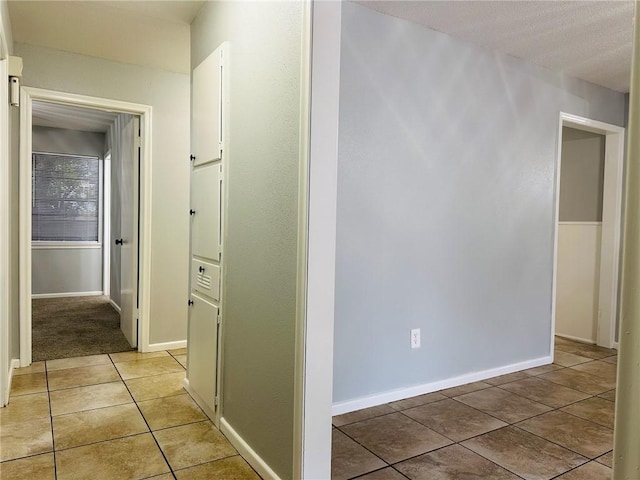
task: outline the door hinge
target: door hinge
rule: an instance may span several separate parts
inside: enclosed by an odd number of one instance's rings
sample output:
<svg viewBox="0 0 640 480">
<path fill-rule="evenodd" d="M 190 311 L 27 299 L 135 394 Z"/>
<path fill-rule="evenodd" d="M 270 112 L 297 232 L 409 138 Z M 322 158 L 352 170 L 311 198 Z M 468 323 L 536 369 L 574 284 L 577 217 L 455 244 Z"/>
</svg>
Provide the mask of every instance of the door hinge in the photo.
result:
<svg viewBox="0 0 640 480">
<path fill-rule="evenodd" d="M 197 156 L 191 155 L 190 156 L 190 161 L 195 161 L 196 157 Z"/>
<path fill-rule="evenodd" d="M 217 394 L 214 398 L 214 405 L 216 408 L 216 410 L 219 403 L 219 398 Z"/>
<path fill-rule="evenodd" d="M 221 317 L 219 313 L 217 316 L 217 324 L 220 325 L 221 323 Z"/>
<path fill-rule="evenodd" d="M 194 304 L 193 300 L 189 299 L 188 302 L 188 306 L 192 306 Z"/>
</svg>

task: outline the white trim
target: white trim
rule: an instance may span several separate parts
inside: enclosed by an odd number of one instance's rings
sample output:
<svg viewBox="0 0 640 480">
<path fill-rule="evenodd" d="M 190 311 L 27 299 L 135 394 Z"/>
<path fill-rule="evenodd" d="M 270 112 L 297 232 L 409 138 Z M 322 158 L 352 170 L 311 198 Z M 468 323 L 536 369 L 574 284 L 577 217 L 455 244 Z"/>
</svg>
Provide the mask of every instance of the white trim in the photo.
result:
<svg viewBox="0 0 640 480">
<path fill-rule="evenodd" d="M 280 480 L 280 478 L 268 465 L 249 445 L 233 428 L 223 416 L 220 421 L 220 430 L 241 455 L 256 471 L 264 480 Z"/>
<path fill-rule="evenodd" d="M 2 81 L 0 88 L 0 407 L 4 406 L 8 400 L 9 390 L 11 381 L 9 328 L 10 316 L 9 306 L 10 302 L 9 290 L 10 280 L 10 262 L 9 251 L 10 237 L 9 233 L 10 222 L 9 165 L 10 159 L 9 136 L 9 116 L 8 83 L 7 79 L 8 71 L 7 59 L 3 58 L 6 51 L 4 41 L 4 31 L 0 28 L 2 32 L 0 39 L 0 77 Z"/>
<path fill-rule="evenodd" d="M 557 334 L 555 336 L 559 337 L 585 344 L 595 345 L 597 343 L 592 340 L 574 336 L 570 335 L 562 334 L 555 333 Z"/>
<path fill-rule="evenodd" d="M 64 292 L 56 293 L 36 294 L 32 294 L 31 299 L 53 298 L 79 297 L 90 296 L 102 296 L 104 292 L 100 291 L 88 291 L 86 292 Z"/>
<path fill-rule="evenodd" d="M 12 382 L 14 375 L 14 370 L 20 366 L 20 360 L 16 358 L 10 360 L 10 364 L 8 374 L 7 388 L 2 399 L 2 406 L 6 406 L 9 402 Z"/>
<path fill-rule="evenodd" d="M 558 129 L 555 181 L 555 196 L 552 293 L 551 316 L 550 349 L 553 353 L 556 319 L 559 212 L 561 159 L 562 155 L 562 128 L 566 126 L 582 130 L 605 135 L 605 163 L 603 205 L 603 217 L 601 239 L 600 284 L 597 335 L 597 345 L 610 348 L 614 345 L 618 302 L 618 273 L 620 265 L 621 221 L 624 156 L 624 128 L 622 127 L 569 114 L 560 111 Z"/>
<path fill-rule="evenodd" d="M 141 254 L 139 261 L 140 293 L 138 350 L 144 352 L 149 351 L 149 330 L 151 259 L 151 202 L 152 198 L 151 185 L 152 150 L 151 146 L 152 126 L 152 107 L 140 104 L 29 87 L 21 87 L 20 148 L 20 270 L 22 274 L 20 278 L 20 359 L 22 367 L 31 364 L 31 319 L 31 188 L 32 102 L 36 100 L 136 115 L 140 117 L 142 138 L 140 195 L 140 236 L 139 241 Z"/>
<path fill-rule="evenodd" d="M 109 301 L 110 304 L 115 311 L 120 314 L 121 313 L 121 309 L 119 305 L 116 304 L 114 300 L 110 298 Z"/>
<path fill-rule="evenodd" d="M 338 137 L 340 69 L 341 21 L 341 2 L 313 2 L 312 23 L 312 41 L 311 92 L 309 147 L 308 229 L 308 251 L 304 380 L 303 479 L 331 478 L 331 428 L 333 378 L 335 271 L 337 195 Z"/>
<path fill-rule="evenodd" d="M 146 352 L 153 352 L 166 350 L 170 350 L 182 348 L 187 348 L 187 340 L 183 340 L 179 341 L 168 342 L 162 343 L 148 344 Z"/>
<path fill-rule="evenodd" d="M 619 350 L 619 342 L 617 341 L 616 340 L 613 344 L 612 349 Z"/>
<path fill-rule="evenodd" d="M 50 242 L 42 242 L 32 241 L 32 250 L 57 250 L 80 249 L 102 249 L 103 245 L 100 243 L 66 242 L 62 243 Z"/>
<path fill-rule="evenodd" d="M 535 359 L 505 366 L 467 374 L 452 378 L 420 385 L 388 391 L 365 397 L 334 403 L 332 410 L 332 415 L 338 415 L 362 409 L 408 398 L 470 383 L 531 368 L 549 364 L 553 362 L 552 356 L 546 356 Z"/>
<path fill-rule="evenodd" d="M 558 225 L 574 226 L 601 226 L 603 222 L 594 222 L 582 221 L 584 222 L 578 221 L 560 221 L 559 220 Z"/>
<path fill-rule="evenodd" d="M 102 286 L 104 295 L 110 297 L 111 265 L 110 266 L 111 252 L 111 163 L 111 150 L 104 154 L 103 167 L 103 183 L 102 188 L 103 194 L 102 217 L 102 223 L 103 227 L 102 234 L 102 244 L 104 245 L 102 267 L 103 265 L 103 282 Z"/>
</svg>

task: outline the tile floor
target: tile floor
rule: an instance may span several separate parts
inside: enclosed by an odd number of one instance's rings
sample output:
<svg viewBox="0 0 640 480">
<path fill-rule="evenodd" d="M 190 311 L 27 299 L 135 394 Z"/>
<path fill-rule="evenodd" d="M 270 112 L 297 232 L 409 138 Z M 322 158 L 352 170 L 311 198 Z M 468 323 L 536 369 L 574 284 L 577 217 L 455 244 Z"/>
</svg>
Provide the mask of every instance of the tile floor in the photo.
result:
<svg viewBox="0 0 640 480">
<path fill-rule="evenodd" d="M 360 479 L 365 480 L 527 479 L 602 480 L 611 478 L 614 408 L 616 381 L 616 351 L 556 338 L 555 363 L 454 388 L 333 417 L 332 480 Z"/>
<path fill-rule="evenodd" d="M 186 349 L 144 354 L 130 352 L 55 360 L 35 363 L 29 367 L 16 370 L 12 385 L 10 404 L 0 412 L 0 479 L 56 480 L 122 480 L 131 479 L 178 480 L 201 479 L 256 480 L 260 478 L 209 420 L 182 387 L 186 362 Z"/>
</svg>

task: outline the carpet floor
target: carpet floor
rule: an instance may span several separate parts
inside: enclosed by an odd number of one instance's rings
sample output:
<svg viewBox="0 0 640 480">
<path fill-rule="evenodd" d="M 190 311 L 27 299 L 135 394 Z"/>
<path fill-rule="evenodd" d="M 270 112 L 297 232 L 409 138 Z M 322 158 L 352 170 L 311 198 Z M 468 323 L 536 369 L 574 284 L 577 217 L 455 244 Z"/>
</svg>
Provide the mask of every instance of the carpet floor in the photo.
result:
<svg viewBox="0 0 640 480">
<path fill-rule="evenodd" d="M 92 296 L 90 297 L 76 297 L 33 299 L 32 304 L 32 361 L 38 361 L 133 350 L 120 329 L 120 317 L 110 304 L 108 298 L 103 296 Z"/>
</svg>

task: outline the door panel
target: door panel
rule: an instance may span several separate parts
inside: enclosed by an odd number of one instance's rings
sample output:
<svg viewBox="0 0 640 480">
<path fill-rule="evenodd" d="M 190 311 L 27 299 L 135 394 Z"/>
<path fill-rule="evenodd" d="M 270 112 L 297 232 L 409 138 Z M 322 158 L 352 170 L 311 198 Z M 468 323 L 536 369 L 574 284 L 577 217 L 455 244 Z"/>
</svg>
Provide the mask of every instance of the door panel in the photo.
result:
<svg viewBox="0 0 640 480">
<path fill-rule="evenodd" d="M 192 255 L 218 261 L 220 249 L 220 164 L 210 164 L 195 169 L 192 178 L 192 209 L 195 213 L 191 216 L 192 220 Z"/>
<path fill-rule="evenodd" d="M 220 270 L 220 266 L 211 263 L 195 259 L 193 259 L 191 269 L 191 284 L 192 290 L 202 295 L 210 298 L 214 300 L 219 300 Z"/>
<path fill-rule="evenodd" d="M 188 369 L 189 386 L 206 404 L 211 410 L 215 410 L 215 385 L 217 350 L 217 327 L 218 307 L 195 294 L 190 297 L 193 303 L 190 309 L 189 328 Z"/>
<path fill-rule="evenodd" d="M 222 47 L 219 47 L 194 69 L 192 86 L 193 142 L 194 166 L 200 165 L 204 163 L 221 159 L 222 124 L 221 119 L 221 100 L 222 78 L 221 72 L 222 64 Z"/>
<path fill-rule="evenodd" d="M 120 141 L 121 147 L 121 183 L 120 187 L 121 197 L 121 209 L 120 238 L 122 239 L 121 252 L 120 289 L 121 306 L 120 321 L 121 329 L 132 347 L 137 346 L 137 278 L 138 206 L 137 186 L 138 182 L 138 147 L 136 143 L 139 119 L 135 117 L 128 117 L 122 129 Z"/>
</svg>

